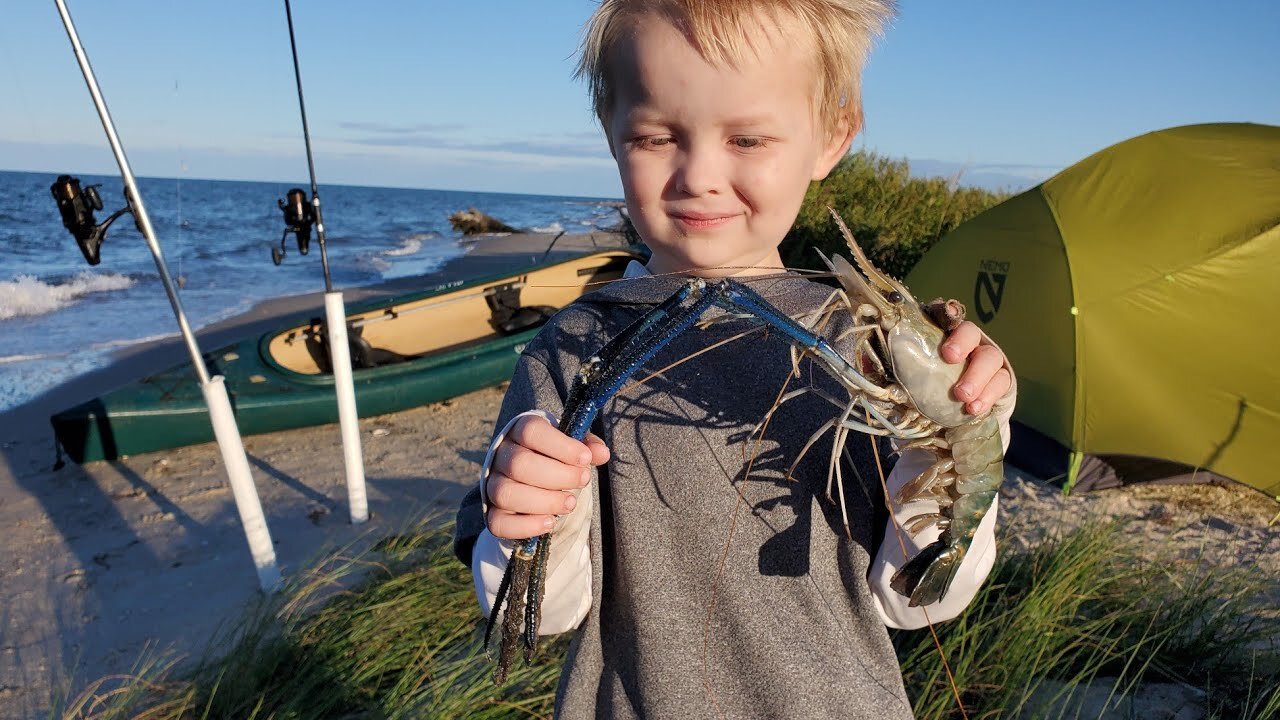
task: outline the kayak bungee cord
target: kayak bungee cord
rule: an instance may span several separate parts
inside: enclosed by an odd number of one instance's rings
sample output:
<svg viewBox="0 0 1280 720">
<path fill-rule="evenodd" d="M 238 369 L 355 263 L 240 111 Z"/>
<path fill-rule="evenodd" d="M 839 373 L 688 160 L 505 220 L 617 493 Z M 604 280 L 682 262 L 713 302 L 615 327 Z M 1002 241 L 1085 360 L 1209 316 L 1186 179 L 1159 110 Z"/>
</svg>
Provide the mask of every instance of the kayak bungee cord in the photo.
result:
<svg viewBox="0 0 1280 720">
<path fill-rule="evenodd" d="M 279 201 L 286 225 L 280 247 L 271 249 L 273 262 L 278 266 L 283 259 L 285 238 L 291 233 L 295 233 L 300 254 L 308 254 L 311 228 L 314 224 L 320 250 L 325 286 L 325 303 L 328 346 L 338 406 L 351 520 L 354 525 L 368 520 L 368 509 L 363 462 L 344 304 L 341 291 L 334 290 L 328 261 L 325 228 L 323 221 L 305 105 L 290 4 L 289 0 L 284 0 L 311 187 L 311 198 L 308 206 L 305 192 L 297 187 L 288 191 L 286 200 Z"/>
<path fill-rule="evenodd" d="M 133 215 L 136 226 L 147 242 L 188 350 L 208 408 L 216 440 L 220 450 L 261 587 L 265 591 L 273 591 L 280 586 L 280 575 L 273 546 L 222 375 L 210 376 L 195 338 L 185 315 L 135 179 L 64 0 L 54 0 L 122 176 L 126 206 L 100 225 L 95 224 L 92 211 L 102 208 L 100 196 L 92 186 L 82 193 L 78 179 L 61 175 L 51 188 L 67 227 L 75 236 L 88 262 L 95 266 L 100 260 L 100 246 L 108 225 L 126 211 Z"/>
</svg>

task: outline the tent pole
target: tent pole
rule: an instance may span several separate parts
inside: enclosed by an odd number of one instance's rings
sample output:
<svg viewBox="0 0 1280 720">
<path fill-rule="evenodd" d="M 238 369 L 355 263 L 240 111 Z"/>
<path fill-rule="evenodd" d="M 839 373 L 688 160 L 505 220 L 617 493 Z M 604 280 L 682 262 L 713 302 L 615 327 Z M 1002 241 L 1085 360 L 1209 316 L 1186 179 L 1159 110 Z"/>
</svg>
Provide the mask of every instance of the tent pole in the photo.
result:
<svg viewBox="0 0 1280 720">
<path fill-rule="evenodd" d="M 1069 469 L 1063 487 L 1063 495 L 1069 495 L 1078 479 L 1078 475 L 1082 465 L 1084 453 L 1073 450 L 1070 455 Z"/>
</svg>

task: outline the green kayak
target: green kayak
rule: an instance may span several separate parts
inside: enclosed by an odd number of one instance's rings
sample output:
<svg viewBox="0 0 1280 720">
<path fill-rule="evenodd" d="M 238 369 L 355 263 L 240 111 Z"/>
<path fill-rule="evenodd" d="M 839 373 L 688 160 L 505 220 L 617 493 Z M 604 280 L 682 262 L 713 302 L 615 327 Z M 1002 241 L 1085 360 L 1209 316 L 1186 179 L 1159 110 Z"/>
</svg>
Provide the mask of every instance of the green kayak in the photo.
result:
<svg viewBox="0 0 1280 720">
<path fill-rule="evenodd" d="M 609 249 L 547 264 L 348 308 L 348 323 L 358 415 L 369 417 L 440 401 L 508 380 L 519 354 L 547 318 L 587 291 L 622 276 L 628 261 L 641 257 L 629 249 Z M 337 422 L 337 407 L 324 330 L 320 317 L 249 337 L 203 355 L 211 374 L 224 376 L 242 436 Z M 81 463 L 213 441 L 213 433 L 203 395 L 188 362 L 144 378 L 52 416 L 56 437 L 68 456 Z"/>
</svg>

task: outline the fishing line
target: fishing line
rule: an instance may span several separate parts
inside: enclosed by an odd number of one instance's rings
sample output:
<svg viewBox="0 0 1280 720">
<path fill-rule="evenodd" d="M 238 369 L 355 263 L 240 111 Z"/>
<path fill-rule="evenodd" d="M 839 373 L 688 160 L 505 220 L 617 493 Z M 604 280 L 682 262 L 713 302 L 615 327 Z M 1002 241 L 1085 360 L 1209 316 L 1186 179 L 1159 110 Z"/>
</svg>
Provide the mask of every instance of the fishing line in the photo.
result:
<svg viewBox="0 0 1280 720">
<path fill-rule="evenodd" d="M 924 617 L 932 639 L 937 650 L 947 679 L 954 698 L 963 720 L 969 720 L 969 716 L 961 698 L 961 694 L 956 680 L 947 658 L 935 626 L 930 619 L 926 606 L 919 607 Z M 908 556 L 907 550 L 903 538 L 904 532 L 895 515 L 890 496 L 876 438 L 868 436 L 871 444 L 879 479 L 890 521 L 894 528 L 897 542 L 904 559 Z M 864 411 L 866 422 L 871 423 L 870 416 Z"/>
<path fill-rule="evenodd" d="M 835 275 L 831 271 L 781 267 L 756 268 L 755 266 L 718 266 L 716 270 L 737 269 L 759 269 L 778 270 L 780 272 L 749 276 L 726 276 L 745 284 L 790 278 L 803 277 L 815 279 L 831 278 Z M 672 271 L 668 272 L 608 280 L 589 281 L 581 285 L 571 284 L 537 283 L 528 286 L 538 288 L 567 288 L 604 286 L 619 282 L 650 282 L 659 278 L 676 277 L 689 278 L 685 271 Z"/>
<path fill-rule="evenodd" d="M 183 158 L 185 151 L 182 141 L 178 140 L 178 172 L 176 178 L 176 184 L 177 228 L 176 232 L 177 236 L 178 261 L 177 284 L 180 289 L 185 289 L 187 280 L 183 270 L 183 262 L 187 248 L 183 236 L 183 230 L 188 226 L 183 215 L 182 196 L 182 174 L 187 170 L 187 164 Z M 179 94 L 179 81 L 175 77 L 174 84 L 175 105 Z"/>
</svg>

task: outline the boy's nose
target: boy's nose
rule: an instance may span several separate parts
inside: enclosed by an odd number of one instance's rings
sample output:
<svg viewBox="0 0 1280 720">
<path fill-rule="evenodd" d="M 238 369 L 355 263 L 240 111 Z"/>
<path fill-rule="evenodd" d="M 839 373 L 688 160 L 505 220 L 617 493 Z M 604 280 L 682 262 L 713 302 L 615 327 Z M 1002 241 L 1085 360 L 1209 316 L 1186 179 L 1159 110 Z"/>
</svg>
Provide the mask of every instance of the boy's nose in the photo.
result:
<svg viewBox="0 0 1280 720">
<path fill-rule="evenodd" d="M 684 151 L 677 172 L 677 189 L 683 193 L 692 196 L 700 196 L 718 191 L 723 181 L 723 175 L 719 156 L 711 149 L 696 145 Z"/>
</svg>

